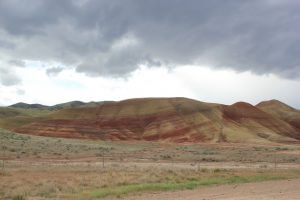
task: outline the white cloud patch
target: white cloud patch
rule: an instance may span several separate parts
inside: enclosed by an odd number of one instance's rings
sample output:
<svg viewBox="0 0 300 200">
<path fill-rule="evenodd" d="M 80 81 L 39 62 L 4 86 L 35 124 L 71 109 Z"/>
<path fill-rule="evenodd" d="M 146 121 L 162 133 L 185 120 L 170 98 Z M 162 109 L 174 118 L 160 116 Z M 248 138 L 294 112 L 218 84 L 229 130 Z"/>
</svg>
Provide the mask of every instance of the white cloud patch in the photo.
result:
<svg viewBox="0 0 300 200">
<path fill-rule="evenodd" d="M 17 85 L 21 83 L 21 79 L 16 75 L 14 70 L 6 67 L 0 64 L 0 85 L 3 84 L 1 85 L 8 86 L 12 86 Z"/>
<path fill-rule="evenodd" d="M 25 90 L 21 89 L 17 89 L 16 93 L 21 96 L 25 95 L 26 91 L 25 93 Z"/>
<path fill-rule="evenodd" d="M 8 105 L 20 101 L 31 103 L 40 103 L 50 105 L 74 100 L 89 101 L 118 100 L 143 97 L 175 97 L 180 96 L 197 99 L 201 101 L 229 104 L 239 101 L 246 101 L 255 104 L 261 101 L 271 99 L 278 99 L 300 109 L 300 97 L 294 95 L 296 91 L 300 88 L 300 82 L 295 80 L 288 80 L 279 78 L 273 74 L 261 76 L 256 75 L 249 72 L 237 73 L 231 70 L 212 70 L 208 67 L 190 66 L 185 66 L 170 70 L 164 67 L 152 68 L 142 66 L 137 70 L 125 78 L 119 78 L 99 77 L 95 78 L 76 73 L 73 69 L 68 69 L 63 71 L 56 76 L 50 78 L 42 69 L 34 66 L 24 68 L 18 68 L 17 75 L 22 75 L 22 89 L 26 89 L 26 93 L 21 95 L 17 88 L 0 86 L 0 92 L 5 98 L 0 99 L 0 103 Z"/>
</svg>

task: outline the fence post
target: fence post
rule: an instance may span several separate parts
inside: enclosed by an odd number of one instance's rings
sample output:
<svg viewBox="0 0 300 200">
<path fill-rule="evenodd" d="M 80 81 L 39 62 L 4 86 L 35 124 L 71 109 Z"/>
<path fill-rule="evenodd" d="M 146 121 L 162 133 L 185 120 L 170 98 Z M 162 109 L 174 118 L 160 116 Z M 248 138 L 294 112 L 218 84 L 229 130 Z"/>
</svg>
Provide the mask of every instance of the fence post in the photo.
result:
<svg viewBox="0 0 300 200">
<path fill-rule="evenodd" d="M 2 143 L 1 147 L 2 145 L 2 171 L 4 174 L 5 168 L 5 151 L 6 149 L 3 143 Z"/>
<path fill-rule="evenodd" d="M 105 162 L 104 155 L 103 153 L 102 160 L 102 166 L 104 169 Z"/>
</svg>

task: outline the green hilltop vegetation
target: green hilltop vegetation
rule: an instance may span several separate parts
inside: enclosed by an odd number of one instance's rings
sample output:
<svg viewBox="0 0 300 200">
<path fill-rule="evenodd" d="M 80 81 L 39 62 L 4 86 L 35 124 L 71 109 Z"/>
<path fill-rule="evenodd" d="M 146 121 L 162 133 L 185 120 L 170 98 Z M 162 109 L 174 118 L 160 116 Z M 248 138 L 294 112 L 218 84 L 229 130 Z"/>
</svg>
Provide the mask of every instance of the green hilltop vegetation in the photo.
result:
<svg viewBox="0 0 300 200">
<path fill-rule="evenodd" d="M 45 110 L 54 111 L 69 108 L 88 107 L 93 107 L 101 105 L 107 103 L 111 103 L 114 101 L 108 101 L 94 102 L 92 101 L 87 103 L 80 101 L 72 101 L 68 102 L 54 105 L 52 106 L 48 106 L 40 104 L 29 104 L 21 102 L 8 106 L 11 108 L 24 109 L 29 110 L 33 109 L 34 110 Z"/>
<path fill-rule="evenodd" d="M 50 113 L 52 111 L 42 109 L 32 108 L 20 108 L 4 107 L 0 107 L 0 127 L 10 129 L 8 128 L 12 128 L 15 126 L 21 125 L 33 121 L 31 120 L 36 119 L 46 115 Z"/>
<path fill-rule="evenodd" d="M 102 105 L 106 103 L 113 103 L 113 101 L 90 102 L 87 103 L 79 101 L 73 101 L 69 102 L 53 105 L 55 106 L 48 106 L 40 104 L 29 104 L 21 102 L 11 105 L 7 107 L 0 107 L 0 128 L 11 129 L 18 126 L 32 122 L 38 121 L 51 118 L 50 114 L 55 113 L 60 110 L 66 109 L 77 108 L 83 108 L 94 107 Z"/>
</svg>

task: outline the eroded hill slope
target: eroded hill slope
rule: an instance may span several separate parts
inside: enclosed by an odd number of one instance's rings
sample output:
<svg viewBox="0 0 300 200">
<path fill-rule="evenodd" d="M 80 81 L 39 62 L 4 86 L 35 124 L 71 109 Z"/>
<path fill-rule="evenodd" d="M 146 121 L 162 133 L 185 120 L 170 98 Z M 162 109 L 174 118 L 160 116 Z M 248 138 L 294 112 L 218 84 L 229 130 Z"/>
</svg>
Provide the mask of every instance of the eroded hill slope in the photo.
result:
<svg viewBox="0 0 300 200">
<path fill-rule="evenodd" d="M 282 120 L 299 129 L 300 129 L 300 111 L 285 104 L 277 100 L 269 100 L 271 101 L 266 101 L 259 103 L 256 107 L 273 116 Z"/>
<path fill-rule="evenodd" d="M 9 129 L 20 133 L 54 137 L 79 138 L 83 138 L 107 140 L 139 140 L 156 141 L 179 142 L 289 142 L 300 140 L 300 131 L 297 125 L 272 113 L 268 112 L 260 106 L 253 106 L 247 103 L 239 102 L 230 106 L 218 104 L 207 103 L 185 98 L 146 98 L 142 99 L 133 99 L 117 102 L 111 102 L 92 107 L 72 108 L 64 109 L 54 112 L 42 117 L 33 117 L 26 121 L 9 127 Z"/>
</svg>

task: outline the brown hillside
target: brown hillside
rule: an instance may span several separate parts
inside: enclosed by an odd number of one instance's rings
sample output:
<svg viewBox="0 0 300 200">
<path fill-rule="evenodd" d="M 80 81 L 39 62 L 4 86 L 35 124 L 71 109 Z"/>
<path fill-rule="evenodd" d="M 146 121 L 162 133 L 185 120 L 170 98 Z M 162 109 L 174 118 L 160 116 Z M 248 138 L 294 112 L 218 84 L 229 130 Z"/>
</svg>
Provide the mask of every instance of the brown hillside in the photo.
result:
<svg viewBox="0 0 300 200">
<path fill-rule="evenodd" d="M 94 138 L 108 140 L 161 140 L 178 142 L 189 141 L 205 142 L 211 140 L 219 128 L 214 121 L 221 120 L 221 114 L 216 104 L 208 104 L 188 99 L 181 98 L 167 99 L 150 99 L 133 99 L 104 105 L 94 108 L 87 108 L 67 109 L 56 112 L 50 115 L 49 119 L 31 123 L 15 129 L 17 132 L 59 137 Z"/>
<path fill-rule="evenodd" d="M 146 98 L 144 99 L 133 99 L 117 102 L 107 103 L 96 107 L 74 108 L 70 108 L 57 111 L 41 118 L 37 117 L 23 123 L 10 128 L 17 132 L 29 134 L 56 137 L 99 139 L 104 140 L 139 140 L 156 141 L 179 142 L 268 142 L 295 141 L 300 139 L 300 131 L 289 123 L 256 107 L 246 103 L 240 102 L 230 106 L 200 102 L 195 100 L 184 98 Z"/>
<path fill-rule="evenodd" d="M 225 106 L 224 113 L 224 119 L 233 121 L 239 124 L 240 128 L 246 128 L 250 132 L 258 136 L 269 140 L 273 140 L 277 141 L 282 139 L 284 140 L 287 138 L 282 138 L 278 137 L 279 135 L 283 137 L 287 137 L 296 139 L 300 139 L 300 135 L 298 130 L 294 127 L 284 121 L 269 114 L 265 112 L 250 104 L 242 102 L 238 102 L 230 106 Z"/>
<path fill-rule="evenodd" d="M 272 100 L 268 101 L 265 101 L 260 103 L 256 105 L 256 107 L 271 115 L 284 121 L 295 127 L 300 130 L 300 111 L 285 104 L 277 100 Z"/>
</svg>

